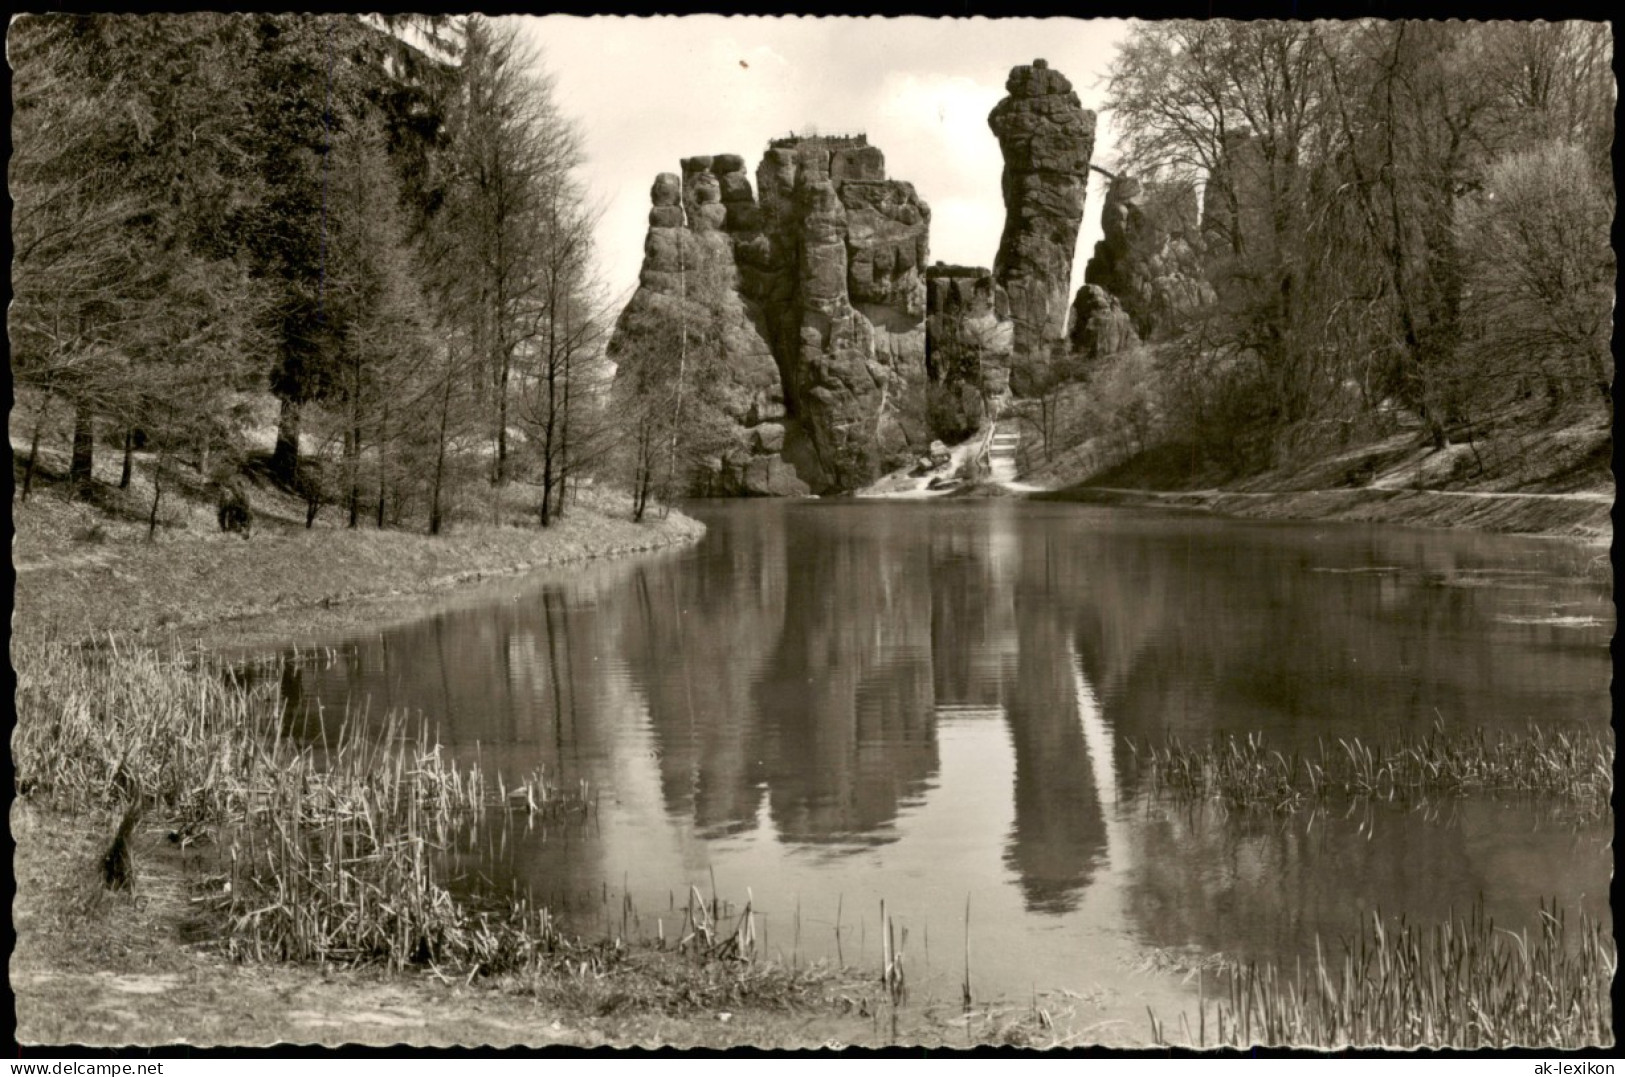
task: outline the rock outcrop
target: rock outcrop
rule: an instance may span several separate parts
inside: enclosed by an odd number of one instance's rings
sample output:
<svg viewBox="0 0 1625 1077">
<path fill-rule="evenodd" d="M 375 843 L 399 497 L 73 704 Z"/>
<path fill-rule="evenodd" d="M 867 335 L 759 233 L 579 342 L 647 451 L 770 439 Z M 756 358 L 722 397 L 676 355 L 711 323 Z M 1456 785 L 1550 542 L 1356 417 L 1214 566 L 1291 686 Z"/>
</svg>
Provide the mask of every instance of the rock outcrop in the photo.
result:
<svg viewBox="0 0 1625 1077">
<path fill-rule="evenodd" d="M 1015 363 L 1018 373 L 1027 357 L 1043 362 L 1066 331 L 1071 271 L 1083 212 L 1090 159 L 1094 144 L 1096 114 L 1084 109 L 1066 77 L 1040 60 L 1013 68 L 1006 83 L 1007 95 L 989 114 L 988 124 L 998 139 L 1004 159 L 1002 188 L 1007 215 L 993 273 L 1008 295 L 1013 322 Z"/>
<path fill-rule="evenodd" d="M 1008 394 L 1010 352 L 1014 342 L 1008 297 L 988 269 L 937 264 L 927 269 L 926 363 L 928 415 L 933 434 L 953 442 L 972 435 L 982 424 L 990 407 Z"/>
<path fill-rule="evenodd" d="M 1139 338 L 1150 341 L 1190 312 L 1213 301 L 1214 291 L 1204 276 L 1200 213 L 1196 192 L 1190 184 L 1147 182 L 1128 175 L 1117 175 L 1109 184 L 1102 211 L 1102 237 L 1085 269 L 1086 286 L 1098 286 L 1121 304 Z M 1098 299 L 1080 293 L 1074 304 L 1074 348 L 1082 325 L 1077 315 L 1081 308 L 1098 321 L 1104 316 Z M 1109 343 L 1113 334 L 1096 334 L 1095 344 Z"/>
<path fill-rule="evenodd" d="M 725 156 L 684 159 L 681 174 L 661 173 L 653 184 L 644 259 L 638 288 L 619 318 L 608 352 L 625 370 L 647 361 L 663 363 L 661 381 L 677 379 L 672 354 L 681 352 L 686 403 L 684 422 L 706 426 L 713 435 L 709 463 L 688 482 L 696 493 L 751 494 L 743 479 L 759 425 L 777 425 L 782 444 L 786 417 L 781 380 L 760 310 L 742 294 L 735 248 L 750 222 L 728 218 L 734 202 L 723 202 L 722 191 L 748 185 L 740 158 Z M 695 388 L 703 382 L 703 397 Z"/>
<path fill-rule="evenodd" d="M 1078 292 L 1074 300 L 1069 327 L 1068 342 L 1073 355 L 1087 361 L 1101 359 L 1138 346 L 1141 341 L 1130 317 L 1118 299 L 1099 285 L 1085 284 Z"/>
<path fill-rule="evenodd" d="M 758 199 L 738 155 L 695 157 L 682 161 L 682 175 L 664 174 L 655 182 L 641 284 L 618 324 L 609 355 L 628 355 L 662 323 L 684 317 L 703 321 L 717 376 L 706 388 L 727 416 L 727 442 L 690 485 L 698 491 L 719 494 L 838 492 L 857 488 L 930 443 L 925 417 L 925 268 L 930 212 L 909 183 L 886 179 L 883 154 L 862 137 L 795 137 L 773 141 L 757 171 Z"/>
</svg>

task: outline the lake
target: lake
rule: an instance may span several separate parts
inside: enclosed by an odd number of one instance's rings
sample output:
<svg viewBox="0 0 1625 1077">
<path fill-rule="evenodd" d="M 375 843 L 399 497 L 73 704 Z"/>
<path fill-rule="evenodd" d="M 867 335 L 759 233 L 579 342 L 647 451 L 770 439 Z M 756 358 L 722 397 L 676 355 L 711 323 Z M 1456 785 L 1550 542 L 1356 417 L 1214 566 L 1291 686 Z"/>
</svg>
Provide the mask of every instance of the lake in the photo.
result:
<svg viewBox="0 0 1625 1077">
<path fill-rule="evenodd" d="M 921 502 L 715 502 L 688 507 L 710 530 L 699 546 L 633 561 L 596 563 L 498 583 L 426 610 L 420 620 L 341 641 L 328 661 L 289 663 L 281 676 L 291 724 L 315 737 L 317 713 L 410 711 L 426 717 L 452 752 L 516 779 L 534 769 L 597 790 L 598 810 L 588 821 L 515 830 L 457 858 L 457 872 L 528 890 L 584 933 L 619 932 L 624 909 L 643 935 L 676 931 L 689 885 L 743 905 L 748 889 L 768 952 L 878 966 L 880 901 L 909 932 L 907 959 L 913 989 L 958 1003 L 968 905 L 977 995 L 1025 1000 L 1036 991 L 1068 991 L 1139 1035 L 1147 1004 L 1172 1017 L 1198 990 L 1182 972 L 1212 956 L 1294 959 L 1346 935 L 1374 911 L 1429 923 L 1481 901 L 1497 925 L 1529 926 L 1542 896 L 1609 921 L 1612 822 L 1578 823 L 1547 806 L 1485 797 L 1282 816 L 1184 806 L 1144 797 L 1133 746 L 1255 732 L 1283 752 L 1354 735 L 1370 740 L 1434 728 L 1607 728 L 1614 614 L 1608 582 L 1585 572 L 1596 551 L 1553 541 L 1370 525 L 1237 521 L 1164 511 L 995 499 Z"/>
</svg>

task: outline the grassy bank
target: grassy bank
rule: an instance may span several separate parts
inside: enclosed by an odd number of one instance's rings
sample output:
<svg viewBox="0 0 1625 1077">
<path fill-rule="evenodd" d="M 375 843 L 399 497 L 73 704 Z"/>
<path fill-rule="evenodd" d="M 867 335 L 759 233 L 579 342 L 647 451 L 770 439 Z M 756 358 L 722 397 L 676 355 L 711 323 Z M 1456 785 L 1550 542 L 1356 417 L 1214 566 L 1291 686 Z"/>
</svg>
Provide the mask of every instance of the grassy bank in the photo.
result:
<svg viewBox="0 0 1625 1077">
<path fill-rule="evenodd" d="M 1408 428 L 1335 438 L 1314 430 L 1279 452 L 1276 465 L 1243 469 L 1218 465 L 1192 446 L 1164 442 L 1125 454 L 1087 441 L 1048 460 L 1035 460 L 1024 478 L 1050 489 L 1049 499 L 1191 508 L 1244 517 L 1316 520 L 1350 520 L 1568 537 L 1605 545 L 1613 535 L 1610 514 L 1614 492 L 1611 427 L 1592 413 L 1546 415 L 1526 408 L 1498 417 L 1495 429 L 1437 449 Z"/>
<path fill-rule="evenodd" d="M 14 630 L 18 638 L 79 640 L 106 633 L 154 641 L 208 637 L 210 643 L 253 643 L 377 622 L 379 604 L 444 591 L 472 581 L 589 559 L 620 556 L 691 543 L 703 535 L 703 525 L 674 511 L 664 519 L 635 523 L 612 493 L 586 499 L 554 526 L 468 522 L 439 537 L 392 530 L 259 526 L 249 541 L 198 525 L 167 533 L 150 543 L 114 515 L 49 494 L 38 494 L 14 508 L 16 587 Z"/>
<path fill-rule="evenodd" d="M 19 1041 L 26 1043 L 256 1045 L 295 1043 L 444 1046 L 724 1046 L 744 1042 L 769 1046 L 809 1046 L 835 1039 L 847 1043 L 864 1029 L 801 1000 L 822 990 L 815 977 L 785 978 L 782 990 L 752 994 L 749 978 L 727 963 L 686 964 L 632 948 L 558 961 L 530 979 L 513 974 L 472 978 L 427 968 L 395 972 L 376 964 L 234 960 L 219 932 L 219 922 L 197 898 L 200 874 L 191 855 L 166 839 L 164 829 L 149 822 L 135 835 L 138 879 L 133 893 L 107 893 L 98 884 L 98 863 L 118 816 L 110 812 L 62 813 L 22 801 L 11 808 L 10 827 L 16 843 L 13 919 L 18 938 L 10 963 Z"/>
<path fill-rule="evenodd" d="M 1258 519 L 1352 521 L 1463 529 L 1575 539 L 1590 545 L 1606 547 L 1611 539 L 1611 495 L 1553 496 L 1489 492 L 1386 489 L 1242 491 L 1229 490 L 1169 491 L 1084 485 L 1037 495 L 1041 499 L 1187 509 Z"/>
</svg>

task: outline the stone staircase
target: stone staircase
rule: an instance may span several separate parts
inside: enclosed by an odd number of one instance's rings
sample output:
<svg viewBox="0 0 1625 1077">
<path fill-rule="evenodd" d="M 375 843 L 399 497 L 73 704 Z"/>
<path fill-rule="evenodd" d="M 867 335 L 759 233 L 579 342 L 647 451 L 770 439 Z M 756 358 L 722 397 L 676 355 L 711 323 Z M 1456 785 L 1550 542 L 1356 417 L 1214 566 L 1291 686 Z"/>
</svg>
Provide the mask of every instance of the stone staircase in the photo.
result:
<svg viewBox="0 0 1625 1077">
<path fill-rule="evenodd" d="M 988 455 L 991 481 L 1004 483 L 1016 481 L 1017 473 L 1017 452 L 1020 442 L 1019 428 L 1013 423 L 1001 422 L 995 426 L 990 443 Z"/>
</svg>

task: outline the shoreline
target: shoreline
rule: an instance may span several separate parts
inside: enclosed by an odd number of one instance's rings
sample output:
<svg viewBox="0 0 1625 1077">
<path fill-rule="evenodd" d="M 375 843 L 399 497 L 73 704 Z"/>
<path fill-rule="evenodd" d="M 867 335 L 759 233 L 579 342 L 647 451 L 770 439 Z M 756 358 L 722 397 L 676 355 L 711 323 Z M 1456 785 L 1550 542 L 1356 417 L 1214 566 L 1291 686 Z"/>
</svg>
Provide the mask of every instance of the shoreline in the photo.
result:
<svg viewBox="0 0 1625 1077">
<path fill-rule="evenodd" d="M 705 525 L 675 510 L 662 520 L 639 523 L 586 509 L 570 515 L 546 531 L 526 526 L 469 525 L 435 538 L 406 532 L 324 529 L 267 533 L 247 541 L 219 535 L 150 545 L 129 543 L 103 545 L 56 561 L 18 565 L 14 607 L 13 636 L 86 642 L 117 635 L 140 644 L 240 649 L 270 646 L 301 635 L 327 635 L 377 623 L 380 613 L 390 620 L 406 619 L 412 602 L 451 595 L 484 581 L 510 579 L 549 569 L 683 548 L 701 540 Z"/>
<path fill-rule="evenodd" d="M 1242 519 L 1368 523 L 1561 540 L 1604 551 L 1612 544 L 1611 499 L 1602 494 L 1569 495 L 1549 493 L 1494 492 L 1368 487 L 1342 490 L 1250 491 L 1216 489 L 1193 491 L 1084 486 L 1027 495 L 1034 500 L 1185 510 Z"/>
<path fill-rule="evenodd" d="M 1392 526 L 1558 540 L 1605 552 L 1612 545 L 1613 535 L 1610 514 L 1614 499 L 1603 493 L 1514 492 L 1371 487 L 1343 489 L 1273 490 L 1168 490 L 1099 486 L 1078 486 L 1048 490 L 1024 483 L 976 482 L 941 491 L 863 494 L 864 500 L 910 502 L 940 500 L 1010 499 L 1175 510 L 1235 519 L 1386 524 Z"/>
<path fill-rule="evenodd" d="M 471 569 L 448 576 L 422 581 L 420 586 L 342 595 L 330 602 L 255 611 L 172 630 L 163 637 L 166 644 L 185 646 L 199 641 L 194 634 L 200 628 L 210 629 L 209 650 L 250 653 L 276 647 L 295 638 L 315 640 L 331 639 L 359 629 L 373 630 L 392 627 L 428 616 L 444 608 L 479 603 L 498 588 L 555 570 L 584 569 L 591 565 L 626 563 L 686 549 L 704 538 L 705 526 L 688 516 L 681 516 L 681 530 L 661 535 L 658 540 L 554 556 L 487 569 Z M 667 522 L 674 522 L 680 514 L 675 513 Z"/>
</svg>

